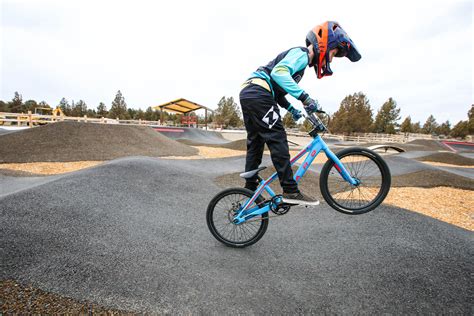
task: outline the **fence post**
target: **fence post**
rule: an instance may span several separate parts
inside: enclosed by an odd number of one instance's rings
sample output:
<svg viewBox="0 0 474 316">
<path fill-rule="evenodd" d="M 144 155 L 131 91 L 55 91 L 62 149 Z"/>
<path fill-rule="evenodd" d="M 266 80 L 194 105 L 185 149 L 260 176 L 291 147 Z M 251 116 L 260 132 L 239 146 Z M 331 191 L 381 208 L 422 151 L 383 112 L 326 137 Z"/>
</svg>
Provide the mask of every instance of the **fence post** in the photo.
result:
<svg viewBox="0 0 474 316">
<path fill-rule="evenodd" d="M 30 111 L 28 111 L 28 124 L 31 129 L 32 126 L 32 112 Z"/>
</svg>

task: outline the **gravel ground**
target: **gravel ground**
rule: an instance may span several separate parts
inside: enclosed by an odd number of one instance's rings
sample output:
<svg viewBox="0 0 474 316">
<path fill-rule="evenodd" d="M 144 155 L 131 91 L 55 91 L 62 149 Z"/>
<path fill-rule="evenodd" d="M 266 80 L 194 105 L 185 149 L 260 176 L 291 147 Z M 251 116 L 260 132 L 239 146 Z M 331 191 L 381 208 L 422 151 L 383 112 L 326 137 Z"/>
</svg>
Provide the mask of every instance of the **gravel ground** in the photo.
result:
<svg viewBox="0 0 474 316">
<path fill-rule="evenodd" d="M 19 171 L 21 177 L 21 173 L 31 174 L 38 175 L 44 175 L 61 174 L 78 170 L 83 169 L 97 165 L 103 163 L 102 161 L 79 161 L 75 162 L 44 162 L 22 163 L 14 163 L 0 164 L 0 173 L 4 170 L 15 171 Z M 6 172 L 5 175 L 9 175 Z"/>
<path fill-rule="evenodd" d="M 0 169 L 0 178 L 1 176 L 20 177 L 32 177 L 41 176 L 41 175 L 30 172 L 18 170 Z"/>
<path fill-rule="evenodd" d="M 60 122 L 7 134 L 0 137 L 0 163 L 27 162 L 39 162 L 60 161 L 64 162 L 75 161 L 108 160 L 126 156 L 140 155 L 147 156 L 184 156 L 197 154 L 197 150 L 168 138 L 155 131 L 151 127 L 69 122 Z"/>
<path fill-rule="evenodd" d="M 92 303 L 85 301 L 79 301 L 51 293 L 49 293 L 33 287 L 30 285 L 27 286 L 19 284 L 12 280 L 0 281 L 0 294 L 1 310 L 2 314 L 7 315 L 29 314 L 42 315 L 50 314 L 63 315 L 83 315 L 90 314 L 111 315 L 124 315 L 131 314 L 124 311 L 104 308 Z"/>
<path fill-rule="evenodd" d="M 316 209 L 293 208 L 289 214 L 270 221 L 270 227 L 264 238 L 253 246 L 242 250 L 231 249 L 221 245 L 208 232 L 205 222 L 205 211 L 208 201 L 220 190 L 212 181 L 212 174 L 218 175 L 242 167 L 234 164 L 225 169 L 223 162 L 205 161 L 176 161 L 138 157 L 120 159 L 92 168 L 61 176 L 50 182 L 0 197 L 1 234 L 2 238 L 0 280 L 11 280 L 79 301 L 85 301 L 120 310 L 180 314 L 307 314 L 318 313 L 341 314 L 426 314 L 433 313 L 469 314 L 472 310 L 472 259 L 474 251 L 470 232 L 416 213 L 385 205 L 366 215 L 350 216 L 337 213 L 324 204 Z M 229 164 L 243 159 L 222 159 Z M 215 166 L 214 170 L 204 170 L 208 166 Z"/>
</svg>

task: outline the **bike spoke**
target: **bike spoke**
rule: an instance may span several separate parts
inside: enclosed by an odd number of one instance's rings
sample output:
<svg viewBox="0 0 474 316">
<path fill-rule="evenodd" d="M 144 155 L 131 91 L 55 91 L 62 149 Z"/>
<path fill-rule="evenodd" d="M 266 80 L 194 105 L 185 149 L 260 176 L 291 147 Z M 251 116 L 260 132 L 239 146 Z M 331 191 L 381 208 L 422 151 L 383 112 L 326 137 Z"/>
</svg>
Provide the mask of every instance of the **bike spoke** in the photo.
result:
<svg viewBox="0 0 474 316">
<path fill-rule="evenodd" d="M 249 221 L 239 224 L 235 224 L 233 221 L 235 215 L 237 215 L 240 210 L 249 198 L 249 197 L 243 194 L 238 193 L 226 195 L 215 205 L 213 217 L 214 226 L 221 236 L 227 240 L 234 243 L 243 243 L 255 237 L 258 233 L 262 224 L 263 219 L 260 214 L 260 218 L 256 217 Z M 256 206 L 254 202 L 250 207 Z"/>
<path fill-rule="evenodd" d="M 351 185 L 343 179 L 339 172 L 335 168 L 335 166 L 330 170 L 327 182 L 329 191 L 335 202 L 341 206 L 350 209 L 359 209 L 371 204 L 377 197 L 380 192 L 380 188 L 382 183 L 382 174 L 380 169 L 376 163 L 371 158 L 364 155 L 350 155 L 345 157 L 341 157 L 340 160 L 348 172 L 352 177 L 357 178 L 360 182 L 359 186 L 355 187 Z"/>
</svg>

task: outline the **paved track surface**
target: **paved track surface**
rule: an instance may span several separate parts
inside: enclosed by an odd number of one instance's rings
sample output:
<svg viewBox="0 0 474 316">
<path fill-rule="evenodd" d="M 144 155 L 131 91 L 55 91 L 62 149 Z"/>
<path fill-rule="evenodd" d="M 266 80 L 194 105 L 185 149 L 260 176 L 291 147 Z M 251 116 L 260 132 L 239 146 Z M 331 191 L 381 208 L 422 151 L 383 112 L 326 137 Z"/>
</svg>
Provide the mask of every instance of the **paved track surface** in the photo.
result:
<svg viewBox="0 0 474 316">
<path fill-rule="evenodd" d="M 53 181 L 61 176 L 37 177 L 17 177 L 5 176 L 0 174 L 0 198 L 7 195 L 17 192 L 19 192 L 44 184 Z"/>
<path fill-rule="evenodd" d="M 464 177 L 469 178 L 474 180 L 474 168 L 472 167 L 470 168 L 454 167 L 436 166 L 438 169 L 446 171 L 453 174 L 459 175 Z"/>
<path fill-rule="evenodd" d="M 212 237 L 205 224 L 205 211 L 208 201 L 219 191 L 198 161 L 191 161 L 185 169 L 180 161 L 136 157 L 116 160 L 97 167 L 61 176 L 54 180 L 19 192 L 0 197 L 0 206 L 2 246 L 0 253 L 2 258 L 1 279 L 12 278 L 63 295 L 125 310 L 179 313 L 249 314 L 346 313 L 445 313 L 468 314 L 472 311 L 473 236 L 470 232 L 409 211 L 384 206 L 366 215 L 350 216 L 337 213 L 324 204 L 316 209 L 293 208 L 289 214 L 277 219 L 271 219 L 269 229 L 263 239 L 254 246 L 241 250 L 224 247 Z"/>
<path fill-rule="evenodd" d="M 0 128 L 0 136 L 6 134 L 13 132 L 11 131 L 6 129 Z"/>
<path fill-rule="evenodd" d="M 168 137 L 172 139 L 179 140 L 189 140 L 195 143 L 204 144 L 225 144 L 229 142 L 229 140 L 226 140 L 219 132 L 202 130 L 202 129 L 193 128 L 189 128 L 183 127 L 184 128 L 158 127 L 160 128 L 155 128 L 155 130 Z"/>
</svg>

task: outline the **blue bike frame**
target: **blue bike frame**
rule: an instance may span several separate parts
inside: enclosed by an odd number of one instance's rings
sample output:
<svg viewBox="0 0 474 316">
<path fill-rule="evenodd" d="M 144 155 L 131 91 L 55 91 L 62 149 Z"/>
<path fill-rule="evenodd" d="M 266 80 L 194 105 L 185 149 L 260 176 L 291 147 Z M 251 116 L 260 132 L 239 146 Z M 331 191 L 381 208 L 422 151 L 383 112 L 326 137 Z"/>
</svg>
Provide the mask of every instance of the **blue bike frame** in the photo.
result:
<svg viewBox="0 0 474 316">
<path fill-rule="evenodd" d="M 299 182 L 321 150 L 325 152 L 326 156 L 334 162 L 336 168 L 343 178 L 345 180 L 352 185 L 356 185 L 360 182 L 351 176 L 339 159 L 329 148 L 322 138 L 318 135 L 316 135 L 312 142 L 308 146 L 290 160 L 291 166 L 307 153 L 307 155 L 304 161 L 299 167 L 297 171 L 294 175 L 296 182 Z M 251 208 L 248 207 L 263 193 L 264 189 L 272 198 L 276 196 L 275 192 L 269 186 L 278 176 L 276 172 L 273 175 L 259 185 L 255 193 L 244 205 L 241 211 L 235 216 L 234 221 L 236 224 L 240 224 L 251 218 L 270 211 L 272 207 L 276 208 L 278 204 L 281 203 L 281 197 L 274 200 L 277 204 L 277 205 L 270 205 L 275 202 L 268 203 L 262 207 L 258 206 Z"/>
</svg>

